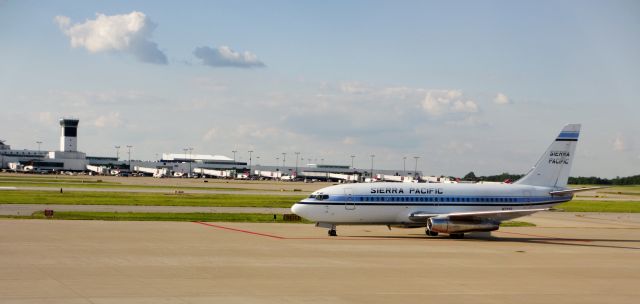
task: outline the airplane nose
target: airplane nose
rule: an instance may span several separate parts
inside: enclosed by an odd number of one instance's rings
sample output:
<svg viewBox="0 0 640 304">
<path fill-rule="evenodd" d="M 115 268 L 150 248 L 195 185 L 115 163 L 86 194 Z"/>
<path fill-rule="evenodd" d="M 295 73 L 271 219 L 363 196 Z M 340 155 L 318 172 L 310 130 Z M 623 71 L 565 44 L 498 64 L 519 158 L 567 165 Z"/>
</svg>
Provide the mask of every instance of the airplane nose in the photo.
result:
<svg viewBox="0 0 640 304">
<path fill-rule="evenodd" d="M 291 207 L 291 211 L 293 214 L 300 215 L 299 213 L 301 208 L 301 205 L 297 203 L 295 204 Z"/>
<path fill-rule="evenodd" d="M 307 205 L 298 203 L 295 203 L 291 208 L 291 212 L 301 217 L 309 219 L 310 213 L 311 210 L 309 209 Z"/>
</svg>

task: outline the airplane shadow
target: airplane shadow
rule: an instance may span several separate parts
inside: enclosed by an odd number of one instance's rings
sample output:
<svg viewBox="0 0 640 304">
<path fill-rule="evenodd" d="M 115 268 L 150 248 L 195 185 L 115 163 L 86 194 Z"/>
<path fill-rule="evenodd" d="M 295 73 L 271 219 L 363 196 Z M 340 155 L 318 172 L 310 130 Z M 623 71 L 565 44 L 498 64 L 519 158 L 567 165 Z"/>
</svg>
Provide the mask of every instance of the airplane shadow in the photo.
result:
<svg viewBox="0 0 640 304">
<path fill-rule="evenodd" d="M 472 233 L 461 239 L 455 239 L 455 241 L 472 241 L 495 242 L 520 243 L 533 244 L 571 246 L 621 249 L 640 250 L 640 246 L 629 246 L 626 244 L 640 244 L 640 240 L 609 239 L 587 238 L 566 238 L 539 236 L 496 236 L 488 234 L 476 234 Z M 354 236 L 347 236 L 342 238 L 377 239 L 415 240 L 436 241 L 453 240 L 445 235 L 443 236 L 431 237 L 415 234 L 401 236 L 366 236 L 362 235 Z"/>
<path fill-rule="evenodd" d="M 640 250 L 640 246 L 624 246 L 630 243 L 636 244 L 640 244 L 640 240 L 603 239 L 587 238 L 567 238 L 545 237 L 528 237 L 524 236 L 514 237 L 513 236 L 507 237 L 500 237 L 491 236 L 487 237 L 468 238 L 472 240 L 502 242 L 525 243 L 535 244 L 554 245 L 586 247 L 609 248 L 619 249 Z M 614 243 L 612 244 L 605 244 L 607 243 Z"/>
</svg>

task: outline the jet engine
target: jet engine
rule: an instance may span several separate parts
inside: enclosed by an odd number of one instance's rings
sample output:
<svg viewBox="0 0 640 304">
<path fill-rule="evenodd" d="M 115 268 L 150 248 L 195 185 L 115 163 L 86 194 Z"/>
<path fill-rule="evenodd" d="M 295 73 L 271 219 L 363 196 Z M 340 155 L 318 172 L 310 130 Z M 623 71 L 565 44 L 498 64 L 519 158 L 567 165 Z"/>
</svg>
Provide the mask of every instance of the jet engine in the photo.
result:
<svg viewBox="0 0 640 304">
<path fill-rule="evenodd" d="M 448 218 L 444 217 L 433 217 L 428 219 L 427 225 L 427 229 L 431 231 L 442 233 L 463 233 L 467 232 L 480 231 L 484 232 L 498 230 L 499 228 L 499 224 L 494 222 L 484 221 L 474 221 L 452 220 Z"/>
</svg>

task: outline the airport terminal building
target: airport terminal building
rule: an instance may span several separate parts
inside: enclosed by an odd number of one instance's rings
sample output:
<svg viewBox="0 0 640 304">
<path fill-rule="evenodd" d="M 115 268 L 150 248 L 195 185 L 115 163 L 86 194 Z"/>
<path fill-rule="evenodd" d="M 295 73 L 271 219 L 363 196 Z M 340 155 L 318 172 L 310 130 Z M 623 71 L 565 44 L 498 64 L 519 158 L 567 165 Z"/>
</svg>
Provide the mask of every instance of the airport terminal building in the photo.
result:
<svg viewBox="0 0 640 304">
<path fill-rule="evenodd" d="M 298 166 L 264 166 L 258 163 L 254 164 L 240 161 L 221 155 L 217 155 L 182 153 L 163 153 L 161 159 L 153 161 L 131 160 L 121 160 L 117 157 L 89 156 L 78 150 L 78 134 L 79 118 L 61 118 L 59 121 L 60 129 L 59 150 L 53 151 L 23 150 L 14 150 L 10 146 L 0 139 L 0 169 L 4 170 L 8 169 L 15 172 L 88 172 L 92 174 L 98 174 L 127 175 L 135 173 L 160 177 L 190 177 L 195 176 L 229 178 L 251 178 L 255 177 L 288 180 L 299 178 L 310 179 L 331 180 L 362 181 L 371 176 L 367 169 L 357 169 L 343 165 L 317 164 L 302 164 Z M 421 172 L 404 172 L 400 170 L 375 170 L 374 179 L 405 181 L 421 174 Z"/>
</svg>

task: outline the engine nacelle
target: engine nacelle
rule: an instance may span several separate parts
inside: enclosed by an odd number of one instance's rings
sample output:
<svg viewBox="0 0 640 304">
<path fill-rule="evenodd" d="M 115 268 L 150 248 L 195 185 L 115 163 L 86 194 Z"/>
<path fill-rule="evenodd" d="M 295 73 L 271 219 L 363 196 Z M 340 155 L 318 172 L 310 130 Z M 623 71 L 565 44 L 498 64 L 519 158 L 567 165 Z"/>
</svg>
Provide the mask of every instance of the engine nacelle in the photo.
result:
<svg viewBox="0 0 640 304">
<path fill-rule="evenodd" d="M 442 233 L 461 233 L 479 231 L 484 232 L 498 230 L 499 228 L 499 224 L 493 222 L 473 221 L 468 221 L 450 220 L 446 218 L 433 217 L 428 220 L 427 224 L 427 228 L 432 231 Z"/>
</svg>

